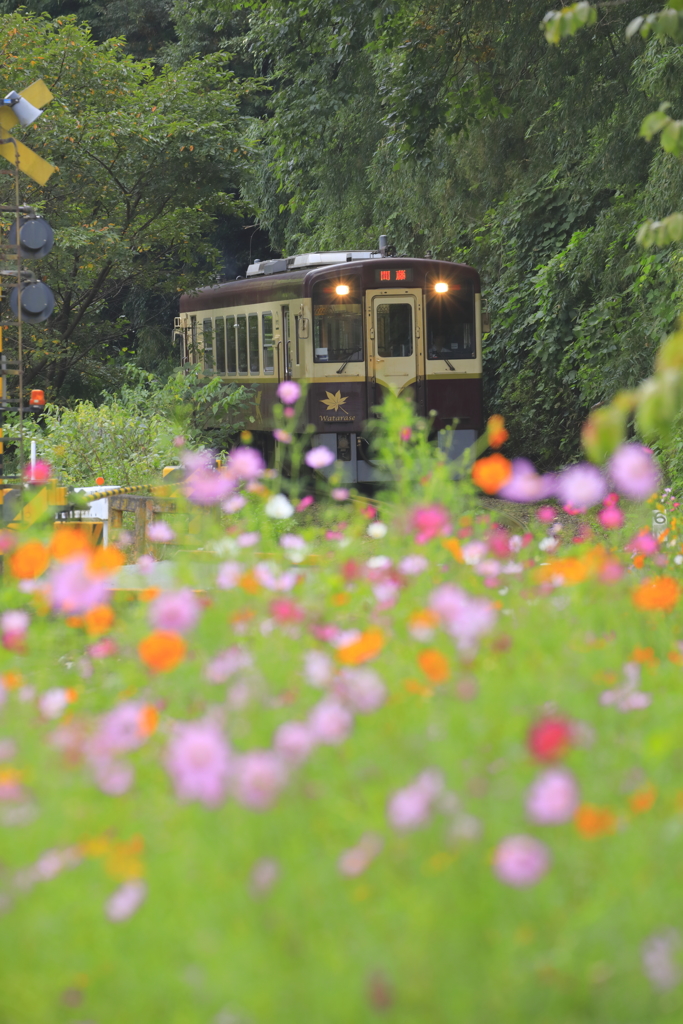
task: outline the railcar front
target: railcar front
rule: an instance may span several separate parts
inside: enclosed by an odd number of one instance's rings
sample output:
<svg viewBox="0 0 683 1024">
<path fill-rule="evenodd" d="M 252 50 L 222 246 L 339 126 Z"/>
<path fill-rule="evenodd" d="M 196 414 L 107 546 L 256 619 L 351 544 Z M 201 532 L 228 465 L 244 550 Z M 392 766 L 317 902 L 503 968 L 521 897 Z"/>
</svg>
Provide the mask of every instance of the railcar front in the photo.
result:
<svg viewBox="0 0 683 1024">
<path fill-rule="evenodd" d="M 436 411 L 434 426 L 439 442 L 454 458 L 471 444 L 483 427 L 481 342 L 482 322 L 480 279 L 474 268 L 445 261 L 389 257 L 379 252 L 315 253 L 252 264 L 245 279 L 216 285 L 182 297 L 175 330 L 183 364 L 201 364 L 205 373 L 254 385 L 253 426 L 265 445 L 272 427 L 272 410 L 279 381 L 291 378 L 307 385 L 305 421 L 315 427 L 315 443 L 328 446 L 342 464 L 347 482 L 373 481 L 378 471 L 369 458 L 364 430 L 386 391 L 409 392 L 421 416 Z"/>
</svg>

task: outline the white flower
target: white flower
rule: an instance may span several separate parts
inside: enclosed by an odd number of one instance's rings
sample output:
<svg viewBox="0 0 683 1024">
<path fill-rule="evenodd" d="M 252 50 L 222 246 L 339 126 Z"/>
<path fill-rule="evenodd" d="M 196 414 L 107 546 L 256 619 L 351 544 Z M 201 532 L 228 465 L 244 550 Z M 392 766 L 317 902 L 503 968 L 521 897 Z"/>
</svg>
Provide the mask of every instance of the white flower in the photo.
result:
<svg viewBox="0 0 683 1024">
<path fill-rule="evenodd" d="M 675 565 L 682 565 L 683 563 L 683 555 L 678 554 L 680 555 L 675 556 L 674 561 Z"/>
<path fill-rule="evenodd" d="M 284 494 L 280 493 L 272 496 L 265 505 L 265 514 L 271 518 L 278 519 L 289 519 L 294 513 L 294 506 Z"/>
<path fill-rule="evenodd" d="M 554 537 L 546 537 L 541 540 L 539 544 L 539 549 L 545 552 L 550 552 L 554 551 L 557 547 L 559 543 Z"/>
<path fill-rule="evenodd" d="M 387 535 L 388 527 L 384 523 L 375 521 L 369 524 L 367 528 L 367 535 L 373 539 L 382 539 Z"/>
<path fill-rule="evenodd" d="M 310 449 L 305 455 L 304 460 L 307 466 L 314 469 L 321 469 L 329 467 L 335 460 L 335 456 L 330 449 L 322 445 Z"/>
</svg>

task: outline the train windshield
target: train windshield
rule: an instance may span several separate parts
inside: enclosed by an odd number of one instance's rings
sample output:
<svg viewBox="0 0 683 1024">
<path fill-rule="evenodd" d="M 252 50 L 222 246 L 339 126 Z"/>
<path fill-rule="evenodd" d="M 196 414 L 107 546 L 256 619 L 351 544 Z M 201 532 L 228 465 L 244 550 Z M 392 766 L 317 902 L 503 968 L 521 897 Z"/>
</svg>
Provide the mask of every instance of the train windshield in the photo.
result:
<svg viewBox="0 0 683 1024">
<path fill-rule="evenodd" d="M 345 275 L 320 282 L 313 288 L 314 358 L 316 363 L 324 362 L 335 363 L 362 361 L 364 359 L 362 333 L 362 311 L 360 277 Z"/>
<path fill-rule="evenodd" d="M 451 283 L 445 293 L 438 294 L 428 283 L 427 322 L 427 345 L 428 359 L 467 359 L 476 357 L 476 342 L 473 286 L 467 283 Z"/>
</svg>

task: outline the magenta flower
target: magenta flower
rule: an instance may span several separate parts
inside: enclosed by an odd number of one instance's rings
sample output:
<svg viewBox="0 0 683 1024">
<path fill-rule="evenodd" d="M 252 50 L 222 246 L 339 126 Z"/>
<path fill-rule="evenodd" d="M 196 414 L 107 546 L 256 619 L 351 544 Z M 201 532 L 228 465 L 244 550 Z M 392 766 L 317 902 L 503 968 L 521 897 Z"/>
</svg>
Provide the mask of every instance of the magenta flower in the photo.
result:
<svg viewBox="0 0 683 1024">
<path fill-rule="evenodd" d="M 181 633 L 187 633 L 196 626 L 201 613 L 201 604 L 191 589 L 183 588 L 182 590 L 163 593 L 150 604 L 149 615 L 150 622 L 154 629 Z"/>
<path fill-rule="evenodd" d="M 29 615 L 24 610 L 8 610 L 1 615 L 0 620 L 0 636 L 3 646 L 9 649 L 17 649 L 23 645 L 30 621 Z"/>
<path fill-rule="evenodd" d="M 450 518 L 446 509 L 438 504 L 414 509 L 411 516 L 411 526 L 415 534 L 415 539 L 418 544 L 423 544 L 436 537 L 446 535 L 450 529 Z"/>
<path fill-rule="evenodd" d="M 210 457 L 210 453 L 193 453 L 196 457 L 191 460 L 186 456 L 186 466 L 189 462 L 189 471 L 183 485 L 184 492 L 190 501 L 199 505 L 208 505 L 217 504 L 225 500 L 235 488 L 235 478 L 225 469 L 217 470 L 206 464 Z"/>
<path fill-rule="evenodd" d="M 335 691 L 349 706 L 352 710 L 361 713 L 368 713 L 378 710 L 386 700 L 387 692 L 385 685 L 374 670 L 365 668 L 348 668 L 341 671 L 338 677 L 338 681 L 335 685 Z"/>
<path fill-rule="evenodd" d="M 314 498 L 309 495 L 301 499 L 297 505 L 295 509 L 296 512 L 300 512 L 311 506 L 314 502 Z"/>
<path fill-rule="evenodd" d="M 647 530 L 642 530 L 627 546 L 627 550 L 637 554 L 641 554 L 647 556 L 654 554 L 657 550 L 658 544 L 656 538 Z"/>
<path fill-rule="evenodd" d="M 650 497 L 658 490 L 660 483 L 660 473 L 651 450 L 638 444 L 628 443 L 619 447 L 610 460 L 608 467 L 610 475 L 618 491 L 627 498 L 634 500 L 644 500 Z"/>
<path fill-rule="evenodd" d="M 246 481 L 252 481 L 262 476 L 266 467 L 261 455 L 256 449 L 249 447 L 238 447 L 231 452 L 227 466 L 228 472 L 234 477 Z"/>
<path fill-rule="evenodd" d="M 234 767 L 233 788 L 235 796 L 239 802 L 252 809 L 263 810 L 270 806 L 287 782 L 287 771 L 284 761 L 277 753 L 266 750 L 255 750 L 240 756 L 235 760 Z"/>
<path fill-rule="evenodd" d="M 349 736 L 353 723 L 353 718 L 351 714 L 339 701 L 332 698 L 326 698 L 315 705 L 309 716 L 308 723 L 312 736 L 317 743 L 328 745 L 339 745 Z"/>
<path fill-rule="evenodd" d="M 107 602 L 109 594 L 107 583 L 103 577 L 89 574 L 86 559 L 77 558 L 56 566 L 48 576 L 48 595 L 52 609 L 67 615 L 78 615 L 83 614 L 95 607 Z"/>
<path fill-rule="evenodd" d="M 252 664 L 251 654 L 239 646 L 232 646 L 214 657 L 205 667 L 205 677 L 211 684 L 220 684 L 224 683 L 237 672 L 250 668 Z"/>
<path fill-rule="evenodd" d="M 565 470 L 558 476 L 556 484 L 556 494 L 565 508 L 576 513 L 581 513 L 601 502 L 607 493 L 607 484 L 598 468 L 588 463 L 580 463 Z"/>
<path fill-rule="evenodd" d="M 311 448 L 305 455 L 304 460 L 307 466 L 313 469 L 323 469 L 332 465 L 335 461 L 335 456 L 330 449 L 322 445 Z"/>
<path fill-rule="evenodd" d="M 547 499 L 552 495 L 555 484 L 555 478 L 553 474 L 538 475 L 531 462 L 523 458 L 514 458 L 512 462 L 512 475 L 509 481 L 497 492 L 497 496 L 515 502 L 533 502 Z"/>
<path fill-rule="evenodd" d="M 500 880 L 513 887 L 527 887 L 535 884 L 544 876 L 550 866 L 550 856 L 547 847 L 537 839 L 524 835 L 514 835 L 508 837 L 501 842 L 495 852 L 494 859 L 494 870 Z"/>
<path fill-rule="evenodd" d="M 300 764 L 307 759 L 315 744 L 315 740 L 309 726 L 301 722 L 292 721 L 284 723 L 277 729 L 274 740 L 274 750 L 288 763 L 294 765 Z"/>
<path fill-rule="evenodd" d="M 469 654 L 476 650 L 477 643 L 481 636 L 488 632 L 494 627 L 498 615 L 493 603 L 481 598 L 474 598 L 453 584 L 443 584 L 432 592 L 430 599 L 430 606 L 440 617 L 447 632 L 454 637 L 461 652 Z"/>
<path fill-rule="evenodd" d="M 110 638 L 105 638 L 90 646 L 88 652 L 91 658 L 99 660 L 109 657 L 117 652 L 117 646 L 115 641 Z"/>
<path fill-rule="evenodd" d="M 241 510 L 247 504 L 247 499 L 241 494 L 235 494 L 227 499 L 221 506 L 224 512 L 229 514 L 233 514 Z"/>
<path fill-rule="evenodd" d="M 574 776 L 565 768 L 550 768 L 536 778 L 527 792 L 526 809 L 529 819 L 537 825 L 553 825 L 566 823 L 572 819 L 579 804 L 579 790 Z"/>
<path fill-rule="evenodd" d="M 154 543 L 171 543 L 175 538 L 175 533 L 169 525 L 161 520 L 150 524 L 147 526 L 147 538 Z"/>
<path fill-rule="evenodd" d="M 92 761 L 111 758 L 112 756 L 138 749 L 145 741 L 146 736 L 143 727 L 143 704 L 130 701 L 121 704 L 100 718 L 97 728 L 88 745 L 88 759 Z"/>
<path fill-rule="evenodd" d="M 543 506 L 538 509 L 536 514 L 539 521 L 546 523 L 551 522 L 556 518 L 557 512 L 552 506 Z"/>
<path fill-rule="evenodd" d="M 176 794 L 180 800 L 198 800 L 209 806 L 217 806 L 224 799 L 232 766 L 232 759 L 229 746 L 216 724 L 206 721 L 196 721 L 177 725 L 169 743 L 165 757 L 165 766 L 173 782 Z"/>
<path fill-rule="evenodd" d="M 134 879 L 123 883 L 112 895 L 106 903 L 106 916 L 113 922 L 120 922 L 132 916 L 139 908 L 145 900 L 147 893 L 147 885 L 142 879 Z"/>
<path fill-rule="evenodd" d="M 615 505 L 609 505 L 598 512 L 598 519 L 602 526 L 609 529 L 613 529 L 622 527 L 624 522 L 624 513 Z"/>
<path fill-rule="evenodd" d="M 284 405 L 294 405 L 299 399 L 301 395 L 301 388 L 297 382 L 291 380 L 287 380 L 280 383 L 277 389 L 277 396 Z"/>
<path fill-rule="evenodd" d="M 42 460 L 37 460 L 33 466 L 27 465 L 24 469 L 24 479 L 30 483 L 44 483 L 48 481 L 52 474 L 51 466 L 46 462 Z"/>
<path fill-rule="evenodd" d="M 219 566 L 216 583 L 218 587 L 225 590 L 233 589 L 237 587 L 244 571 L 240 563 L 233 561 L 229 561 Z"/>
</svg>

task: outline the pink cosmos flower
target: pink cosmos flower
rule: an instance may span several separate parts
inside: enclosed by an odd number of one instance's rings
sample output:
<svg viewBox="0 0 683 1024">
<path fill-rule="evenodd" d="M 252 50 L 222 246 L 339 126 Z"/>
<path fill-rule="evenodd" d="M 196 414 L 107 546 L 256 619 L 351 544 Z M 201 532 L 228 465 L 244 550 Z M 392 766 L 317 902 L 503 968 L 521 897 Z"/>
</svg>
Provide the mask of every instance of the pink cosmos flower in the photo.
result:
<svg viewBox="0 0 683 1024">
<path fill-rule="evenodd" d="M 450 530 L 450 518 L 446 509 L 438 504 L 414 509 L 411 515 L 411 526 L 415 533 L 415 539 L 418 544 L 424 544 L 436 537 L 446 535 Z"/>
<path fill-rule="evenodd" d="M 49 600 L 53 610 L 64 614 L 73 615 L 83 614 L 95 607 L 107 602 L 109 594 L 107 582 L 102 576 L 95 576 L 89 573 L 86 559 L 76 558 L 53 567 L 47 579 Z"/>
<path fill-rule="evenodd" d="M 241 494 L 236 494 L 224 501 L 221 507 L 223 511 L 229 514 L 233 514 L 241 510 L 247 504 L 247 499 Z"/>
<path fill-rule="evenodd" d="M 653 536 L 651 532 L 645 529 L 634 538 L 627 546 L 627 550 L 637 554 L 648 556 L 653 555 L 657 550 L 658 544 L 657 539 Z"/>
<path fill-rule="evenodd" d="M 323 652 L 317 650 L 313 650 L 306 653 L 304 657 L 304 673 L 307 681 L 311 686 L 318 687 L 324 687 L 331 681 L 334 670 L 334 666 L 331 657 Z"/>
<path fill-rule="evenodd" d="M 238 586 L 240 580 L 244 572 L 243 568 L 239 562 L 232 561 L 228 561 L 219 566 L 216 583 L 219 588 L 226 590 L 233 589 Z"/>
<path fill-rule="evenodd" d="M 224 501 L 235 487 L 235 480 L 226 470 L 202 469 L 200 468 L 189 474 L 183 485 L 184 492 L 188 499 L 195 504 L 202 505 L 212 505 Z"/>
<path fill-rule="evenodd" d="M 471 653 L 475 650 L 479 638 L 494 627 L 498 615 L 493 603 L 481 598 L 474 598 L 458 587 L 451 584 L 443 584 L 432 592 L 430 599 L 430 606 L 439 616 L 447 632 L 455 638 L 461 653 Z"/>
<path fill-rule="evenodd" d="M 222 684 L 235 674 L 251 667 L 253 663 L 249 652 L 238 646 L 232 646 L 214 657 L 205 667 L 205 677 L 211 684 Z"/>
<path fill-rule="evenodd" d="M 118 706 L 100 718 L 95 732 L 88 743 L 88 760 L 93 761 L 105 759 L 137 749 L 144 744 L 146 736 L 143 726 L 144 704 L 132 701 L 128 701 Z"/>
<path fill-rule="evenodd" d="M 262 476 L 266 467 L 261 455 L 256 449 L 249 447 L 237 447 L 231 452 L 227 466 L 228 472 L 234 477 L 241 480 L 252 481 Z"/>
<path fill-rule="evenodd" d="M 68 689 L 60 687 L 55 687 L 49 689 L 40 695 L 38 702 L 39 709 L 43 717 L 47 719 L 55 719 L 61 716 L 73 699 L 73 695 Z"/>
<path fill-rule="evenodd" d="M 273 435 L 276 441 L 285 444 L 291 444 L 293 439 L 293 435 L 289 432 L 279 428 L 273 431 Z"/>
<path fill-rule="evenodd" d="M 271 889 L 279 877 L 280 869 L 277 861 L 272 858 L 262 858 L 255 863 L 251 873 L 250 879 L 252 891 L 255 895 L 262 895 Z"/>
<path fill-rule="evenodd" d="M 11 650 L 19 649 L 23 645 L 30 621 L 29 615 L 24 610 L 8 610 L 1 615 L 0 620 L 0 635 L 1 641 L 4 647 Z"/>
<path fill-rule="evenodd" d="M 350 493 L 347 488 L 333 488 L 330 493 L 333 500 L 338 501 L 345 501 L 349 499 Z"/>
<path fill-rule="evenodd" d="M 429 563 L 427 559 L 420 555 L 408 555 L 399 562 L 398 569 L 402 574 L 410 576 L 414 575 L 418 575 L 425 571 L 428 567 Z"/>
<path fill-rule="evenodd" d="M 108 796 L 121 796 L 129 790 L 134 780 L 134 771 L 130 765 L 116 760 L 106 760 L 97 762 L 94 766 L 94 779 L 99 789 Z"/>
<path fill-rule="evenodd" d="M 255 750 L 240 756 L 235 760 L 234 767 L 233 787 L 236 798 L 239 802 L 252 809 L 263 810 L 270 806 L 287 782 L 287 770 L 284 762 L 277 752 L 266 750 Z"/>
<path fill-rule="evenodd" d="M 305 455 L 304 460 L 307 466 L 314 469 L 322 469 L 331 466 L 335 461 L 335 456 L 330 449 L 322 445 L 311 448 Z"/>
<path fill-rule="evenodd" d="M 428 821 L 432 811 L 434 802 L 443 790 L 443 779 L 440 773 L 434 770 L 425 770 L 410 785 L 399 790 L 390 798 L 387 808 L 387 813 L 389 820 L 393 827 L 400 831 L 409 831 L 420 827 Z"/>
<path fill-rule="evenodd" d="M 232 766 L 231 752 L 223 735 L 216 724 L 207 720 L 177 724 L 167 748 L 165 759 L 165 766 L 173 782 L 176 794 L 180 800 L 198 800 L 209 806 L 217 806 L 224 799 Z"/>
<path fill-rule="evenodd" d="M 379 836 L 370 833 L 363 836 L 356 846 L 344 852 L 338 860 L 338 868 L 340 873 L 348 877 L 357 877 L 365 871 L 382 850 L 383 842 Z"/>
<path fill-rule="evenodd" d="M 536 514 L 539 521 L 546 523 L 551 522 L 556 518 L 557 512 L 552 506 L 543 506 L 538 509 Z"/>
<path fill-rule="evenodd" d="M 306 496 L 300 500 L 295 509 L 296 512 L 300 512 L 311 506 L 314 502 L 314 497 L 310 496 Z"/>
<path fill-rule="evenodd" d="M 242 548 L 247 548 L 255 546 L 259 542 L 260 538 L 259 532 L 253 531 L 240 534 L 237 538 L 237 545 Z"/>
<path fill-rule="evenodd" d="M 109 898 L 106 905 L 106 915 L 113 922 L 120 922 L 132 916 L 139 908 L 145 900 L 147 893 L 147 885 L 142 879 L 134 879 L 123 883 Z"/>
<path fill-rule="evenodd" d="M 353 711 L 361 713 L 368 713 L 378 710 L 386 700 L 387 694 L 386 688 L 379 676 L 374 670 L 366 668 L 346 668 L 339 673 L 338 681 L 335 685 L 335 691 Z"/>
<path fill-rule="evenodd" d="M 24 479 L 30 483 L 44 483 L 48 481 L 52 474 L 51 466 L 46 462 L 42 460 L 37 460 L 34 466 L 27 465 L 24 469 Z"/>
<path fill-rule="evenodd" d="M 537 825 L 549 825 L 562 824 L 571 821 L 579 804 L 579 790 L 574 776 L 565 768 L 550 768 L 536 778 L 527 792 L 526 809 L 529 819 Z"/>
<path fill-rule="evenodd" d="M 313 707 L 308 719 L 308 724 L 314 739 L 317 743 L 328 745 L 339 745 L 349 736 L 353 723 L 353 718 L 351 714 L 338 700 L 331 698 L 325 698 Z"/>
<path fill-rule="evenodd" d="M 277 729 L 274 740 L 274 749 L 288 764 L 297 765 L 305 761 L 313 749 L 315 741 L 309 726 L 301 722 L 292 721 L 284 723 Z"/>
<path fill-rule="evenodd" d="M 298 401 L 301 396 L 301 389 L 298 383 L 291 380 L 287 380 L 280 383 L 277 389 L 277 396 L 284 405 L 293 405 Z"/>
<path fill-rule="evenodd" d="M 660 473 L 651 450 L 643 446 L 633 443 L 627 443 L 619 447 L 611 458 L 608 466 L 610 475 L 618 491 L 627 498 L 634 500 L 644 500 L 648 498 L 658 490 L 660 483 Z"/>
<path fill-rule="evenodd" d="M 552 495 L 555 484 L 555 478 L 553 474 L 547 474 L 539 475 L 531 462 L 523 458 L 514 458 L 512 462 L 512 475 L 509 481 L 497 492 L 497 496 L 515 502 L 533 502 L 546 499 Z"/>
<path fill-rule="evenodd" d="M 92 645 L 88 650 L 90 657 L 94 659 L 99 660 L 109 657 L 116 653 L 117 649 L 116 642 L 110 638 L 105 638 Z"/>
<path fill-rule="evenodd" d="M 477 565 L 488 553 L 488 546 L 486 542 L 482 541 L 471 541 L 461 547 L 462 554 L 465 564 L 470 565 Z"/>
<path fill-rule="evenodd" d="M 147 528 L 147 538 L 154 543 L 171 543 L 175 538 L 175 533 L 169 525 L 161 520 L 149 524 Z"/>
<path fill-rule="evenodd" d="M 163 593 L 152 602 L 149 609 L 149 616 L 150 622 L 154 629 L 182 633 L 186 633 L 193 629 L 198 622 L 201 612 L 201 604 L 191 589 L 185 587 L 181 590 Z"/>
<path fill-rule="evenodd" d="M 624 513 L 615 505 L 609 505 L 598 512 L 598 519 L 602 526 L 609 529 L 613 529 L 622 528 L 624 521 Z"/>
<path fill-rule="evenodd" d="M 499 844 L 494 857 L 494 870 L 500 880 L 513 887 L 527 887 L 535 884 L 544 876 L 550 866 L 550 856 L 547 847 L 537 839 L 524 835 L 514 835 L 506 838 Z"/>
<path fill-rule="evenodd" d="M 607 493 L 607 485 L 599 469 L 588 463 L 580 463 L 563 471 L 557 478 L 555 492 L 565 508 L 576 513 L 581 513 L 601 502 Z"/>
</svg>

